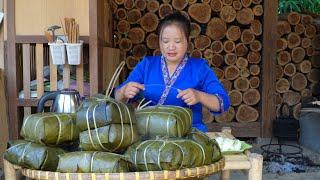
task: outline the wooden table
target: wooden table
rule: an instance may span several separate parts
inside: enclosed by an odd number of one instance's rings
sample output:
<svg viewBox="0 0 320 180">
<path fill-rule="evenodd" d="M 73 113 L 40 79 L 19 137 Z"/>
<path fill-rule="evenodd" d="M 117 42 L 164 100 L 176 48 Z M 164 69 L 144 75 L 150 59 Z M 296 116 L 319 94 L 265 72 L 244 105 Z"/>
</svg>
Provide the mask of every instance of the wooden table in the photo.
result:
<svg viewBox="0 0 320 180">
<path fill-rule="evenodd" d="M 229 180 L 230 178 L 230 171 L 233 170 L 246 170 L 248 173 L 248 180 L 262 180 L 262 178 L 263 156 L 259 154 L 255 153 L 252 153 L 248 150 L 240 154 L 224 155 L 225 161 L 225 166 L 222 172 L 221 173 L 220 179 L 223 180 Z M 219 137 L 219 136 L 223 137 L 227 137 L 233 139 L 234 137 L 231 133 L 231 128 L 227 127 L 226 128 L 222 128 L 222 132 L 208 132 L 207 134 L 210 138 Z"/>
<path fill-rule="evenodd" d="M 221 173 L 220 179 L 223 180 L 229 180 L 230 178 L 230 171 L 233 170 L 248 170 L 248 179 L 251 180 L 262 180 L 262 173 L 263 159 L 262 155 L 254 153 L 249 153 L 251 152 L 247 151 L 241 154 L 228 155 L 224 155 L 225 161 L 225 166 L 222 172 Z M 9 162 L 5 160 L 4 161 L 4 167 L 5 179 L 8 180 L 19 180 L 22 175 L 21 172 L 21 167 L 14 165 Z M 231 133 L 231 129 L 229 128 L 224 128 L 223 127 L 222 132 L 210 132 L 206 134 L 211 138 L 220 136 L 225 137 L 234 138 Z"/>
</svg>

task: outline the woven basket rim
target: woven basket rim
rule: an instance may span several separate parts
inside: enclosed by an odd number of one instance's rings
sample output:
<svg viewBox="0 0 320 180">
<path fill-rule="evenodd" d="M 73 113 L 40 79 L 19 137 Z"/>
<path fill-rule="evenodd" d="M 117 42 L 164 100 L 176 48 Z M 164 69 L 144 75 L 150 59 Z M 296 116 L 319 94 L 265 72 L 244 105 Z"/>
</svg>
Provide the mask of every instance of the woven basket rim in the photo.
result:
<svg viewBox="0 0 320 180">
<path fill-rule="evenodd" d="M 80 177 L 78 176 L 87 177 L 91 177 L 91 179 L 99 179 L 103 177 L 103 179 L 122 179 L 125 177 L 135 177 L 135 179 L 180 179 L 194 177 L 205 177 L 220 171 L 224 168 L 225 164 L 225 159 L 223 156 L 220 160 L 212 164 L 193 168 L 186 168 L 173 171 L 166 171 L 168 170 L 160 171 L 149 171 L 133 172 L 111 173 L 66 173 L 46 171 L 28 169 L 26 168 L 21 168 L 22 174 L 27 177 L 35 179 L 59 179 L 59 177 L 63 177 L 63 179 L 68 179 L 71 177 Z M 147 178 L 141 178 L 143 177 L 149 177 Z M 86 178 L 81 178 L 84 179 Z"/>
</svg>

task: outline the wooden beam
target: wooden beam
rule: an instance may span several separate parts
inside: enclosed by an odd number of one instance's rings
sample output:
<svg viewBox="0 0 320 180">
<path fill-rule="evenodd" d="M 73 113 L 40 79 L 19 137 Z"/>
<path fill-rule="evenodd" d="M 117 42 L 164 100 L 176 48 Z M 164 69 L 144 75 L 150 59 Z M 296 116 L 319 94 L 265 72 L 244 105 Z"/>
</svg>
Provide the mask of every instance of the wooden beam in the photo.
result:
<svg viewBox="0 0 320 180">
<path fill-rule="evenodd" d="M 262 137 L 272 137 L 272 123 L 275 117 L 275 113 L 276 111 L 274 103 L 275 91 L 275 81 L 276 83 L 275 74 L 276 50 L 277 30 L 276 32 L 277 24 L 278 4 L 278 0 L 265 0 L 264 3 L 264 14 L 263 27 L 264 27 L 263 34 L 263 53 L 262 70 L 263 68 L 262 77 L 262 104 L 261 108 L 262 112 L 261 111 L 262 133 Z"/>
<path fill-rule="evenodd" d="M 16 53 L 15 30 L 15 0 L 6 0 L 7 6 L 7 16 L 6 14 L 7 20 L 7 57 L 5 62 L 6 72 L 6 80 L 8 109 L 9 119 L 9 125 L 10 133 L 9 131 L 10 139 L 17 139 L 19 134 L 19 128 L 20 123 L 18 118 L 17 99 L 17 86 L 16 63 Z"/>
<path fill-rule="evenodd" d="M 45 36 L 29 35 L 20 35 L 16 36 L 16 43 L 32 43 L 43 44 L 48 43 L 47 38 L 46 40 Z M 80 36 L 80 38 L 79 39 L 84 41 L 84 43 L 88 43 L 89 41 L 89 37 L 87 36 Z"/>
<path fill-rule="evenodd" d="M 209 132 L 219 132 L 221 131 L 223 127 L 230 127 L 232 130 L 232 134 L 236 137 L 260 137 L 261 131 L 261 123 L 259 122 L 240 123 L 238 122 L 230 122 L 228 123 L 212 123 L 206 124 Z"/>
</svg>

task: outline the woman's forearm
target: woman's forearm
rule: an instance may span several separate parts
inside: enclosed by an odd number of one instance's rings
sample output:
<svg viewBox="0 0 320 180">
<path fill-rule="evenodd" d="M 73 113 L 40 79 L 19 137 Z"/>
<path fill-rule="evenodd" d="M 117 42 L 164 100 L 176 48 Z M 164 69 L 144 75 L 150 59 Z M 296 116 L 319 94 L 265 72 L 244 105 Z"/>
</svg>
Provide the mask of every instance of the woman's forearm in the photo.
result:
<svg viewBox="0 0 320 180">
<path fill-rule="evenodd" d="M 116 91 L 115 92 L 115 99 L 118 101 L 124 102 L 124 103 L 128 101 L 128 100 L 125 96 L 123 90 L 124 87 L 121 88 Z"/>
<path fill-rule="evenodd" d="M 204 92 L 198 91 L 199 93 L 200 98 L 199 99 L 200 103 L 212 111 L 217 112 L 221 111 L 220 106 L 220 102 L 217 96 L 209 94 Z"/>
</svg>

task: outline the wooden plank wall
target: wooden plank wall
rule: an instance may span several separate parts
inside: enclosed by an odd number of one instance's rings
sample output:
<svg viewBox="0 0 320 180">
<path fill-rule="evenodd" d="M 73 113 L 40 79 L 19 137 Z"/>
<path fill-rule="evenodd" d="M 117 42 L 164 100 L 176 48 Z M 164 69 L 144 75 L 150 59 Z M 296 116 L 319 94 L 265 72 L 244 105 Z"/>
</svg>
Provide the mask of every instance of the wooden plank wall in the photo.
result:
<svg viewBox="0 0 320 180">
<path fill-rule="evenodd" d="M 262 120 L 262 137 L 272 137 L 272 123 L 275 118 L 276 110 L 274 102 L 275 92 L 275 81 L 276 83 L 275 74 L 276 50 L 276 46 L 277 34 L 276 30 L 277 26 L 277 22 L 278 18 L 277 19 L 278 10 L 277 12 L 278 4 L 278 0 L 264 0 L 264 20 L 263 24 L 264 28 L 263 37 L 263 52 L 262 59 L 263 57 L 262 68 L 262 112 L 261 116 Z"/>
<path fill-rule="evenodd" d="M 16 34 L 21 36 L 22 35 L 43 35 L 45 28 L 51 25 L 57 24 L 61 26 L 61 21 L 65 17 L 74 17 L 79 24 L 80 32 L 81 36 L 89 36 L 89 0 L 32 0 L 30 3 L 30 0 L 16 0 L 15 4 L 16 9 L 15 13 L 16 21 Z M 62 34 L 62 29 L 57 33 Z"/>
</svg>

